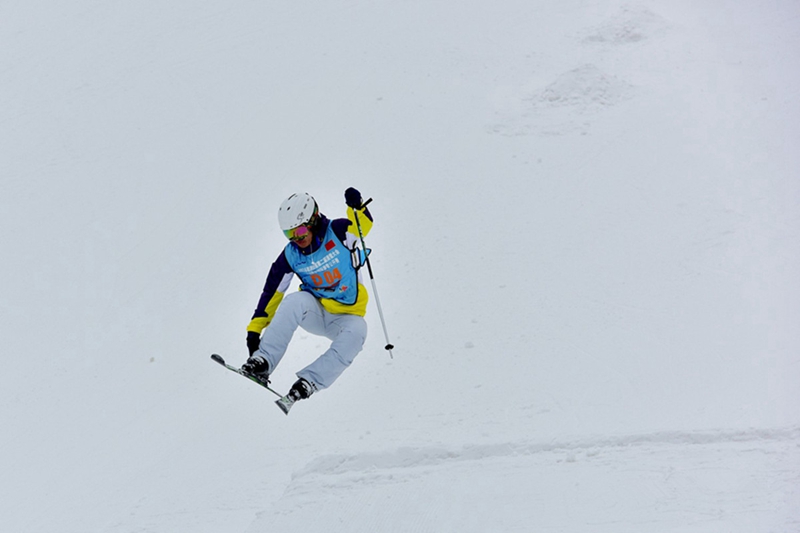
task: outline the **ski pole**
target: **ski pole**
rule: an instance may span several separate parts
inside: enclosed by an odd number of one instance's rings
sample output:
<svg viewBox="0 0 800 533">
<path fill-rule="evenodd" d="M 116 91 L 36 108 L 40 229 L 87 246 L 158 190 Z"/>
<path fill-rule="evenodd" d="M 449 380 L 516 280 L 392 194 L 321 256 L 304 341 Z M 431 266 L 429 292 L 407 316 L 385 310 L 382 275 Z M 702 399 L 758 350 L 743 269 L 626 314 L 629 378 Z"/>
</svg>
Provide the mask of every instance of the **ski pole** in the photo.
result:
<svg viewBox="0 0 800 533">
<path fill-rule="evenodd" d="M 386 341 L 385 349 L 389 352 L 390 358 L 393 358 L 392 350 L 394 347 L 390 341 L 376 285 L 364 238 L 359 219 L 357 210 L 353 209 L 355 220 L 362 246 L 364 248 L 365 260 L 368 270 L 376 302 Z M 365 208 L 372 200 L 372 197 L 362 204 L 361 209 Z"/>
</svg>

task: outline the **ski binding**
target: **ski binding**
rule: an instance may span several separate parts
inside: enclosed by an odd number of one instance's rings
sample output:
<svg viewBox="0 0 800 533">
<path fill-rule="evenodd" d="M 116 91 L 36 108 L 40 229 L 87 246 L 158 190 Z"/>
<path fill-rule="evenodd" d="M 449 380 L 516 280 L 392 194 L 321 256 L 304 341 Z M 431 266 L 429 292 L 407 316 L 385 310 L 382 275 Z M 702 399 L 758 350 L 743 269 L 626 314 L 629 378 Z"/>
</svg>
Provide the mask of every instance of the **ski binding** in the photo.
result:
<svg viewBox="0 0 800 533">
<path fill-rule="evenodd" d="M 247 378 L 268 390 L 280 398 L 283 398 L 283 395 L 273 389 L 269 385 L 269 381 L 258 376 L 247 372 L 241 369 L 228 364 L 224 360 L 219 354 L 212 354 L 211 359 L 223 366 L 229 370 L 234 372 Z"/>
</svg>

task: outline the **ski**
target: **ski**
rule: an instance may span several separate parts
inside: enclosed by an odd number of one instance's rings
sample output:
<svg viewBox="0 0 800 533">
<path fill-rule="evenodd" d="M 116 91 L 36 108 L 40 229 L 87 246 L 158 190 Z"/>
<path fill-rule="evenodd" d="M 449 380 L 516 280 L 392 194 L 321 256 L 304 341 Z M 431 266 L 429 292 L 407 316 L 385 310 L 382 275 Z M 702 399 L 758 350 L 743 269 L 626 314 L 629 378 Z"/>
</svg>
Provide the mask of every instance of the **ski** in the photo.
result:
<svg viewBox="0 0 800 533">
<path fill-rule="evenodd" d="M 270 391 L 281 399 L 285 398 L 283 395 L 273 389 L 269 385 L 269 381 L 255 375 L 249 373 L 239 368 L 227 364 L 221 356 L 217 354 L 212 354 L 211 359 L 223 366 L 229 370 L 247 378 Z M 284 412 L 288 414 L 288 409 L 281 408 Z"/>
</svg>

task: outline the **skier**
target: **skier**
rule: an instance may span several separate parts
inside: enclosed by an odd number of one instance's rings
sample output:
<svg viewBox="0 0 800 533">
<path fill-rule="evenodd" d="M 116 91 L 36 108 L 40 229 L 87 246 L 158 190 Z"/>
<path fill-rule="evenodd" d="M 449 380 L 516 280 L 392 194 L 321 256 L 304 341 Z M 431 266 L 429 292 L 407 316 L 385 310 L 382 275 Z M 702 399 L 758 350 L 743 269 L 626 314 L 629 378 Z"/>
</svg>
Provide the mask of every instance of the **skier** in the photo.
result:
<svg viewBox="0 0 800 533">
<path fill-rule="evenodd" d="M 297 327 L 301 327 L 310 333 L 326 337 L 332 341 L 330 347 L 313 362 L 296 374 L 298 378 L 287 395 L 288 406 L 280 406 L 287 412 L 291 404 L 331 385 L 352 362 L 362 348 L 367 335 L 366 312 L 368 293 L 361 283 L 359 268 L 365 256 L 357 246 L 358 232 L 356 216 L 363 235 L 367 234 L 372 226 L 372 217 L 367 207 L 362 206 L 361 192 L 351 187 L 344 192 L 348 218 L 330 220 L 321 213 L 314 198 L 306 193 L 292 195 L 283 202 L 278 213 L 279 226 L 290 241 L 272 265 L 255 311 L 247 328 L 247 344 L 250 355 L 241 370 L 267 379 L 279 364 Z M 285 294 L 295 274 L 301 281 L 300 290 L 289 295 Z"/>
</svg>

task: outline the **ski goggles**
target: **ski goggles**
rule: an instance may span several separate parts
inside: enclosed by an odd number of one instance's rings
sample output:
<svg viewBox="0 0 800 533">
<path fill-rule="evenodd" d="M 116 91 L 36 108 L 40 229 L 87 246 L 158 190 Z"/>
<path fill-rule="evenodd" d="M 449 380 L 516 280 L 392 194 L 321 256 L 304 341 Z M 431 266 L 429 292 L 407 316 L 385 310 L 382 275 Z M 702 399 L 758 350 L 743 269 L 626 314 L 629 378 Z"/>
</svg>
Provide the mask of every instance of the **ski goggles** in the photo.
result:
<svg viewBox="0 0 800 533">
<path fill-rule="evenodd" d="M 305 225 L 301 225 L 296 228 L 285 230 L 284 229 L 284 233 L 290 241 L 299 241 L 305 238 L 311 234 L 311 229 Z"/>
</svg>

